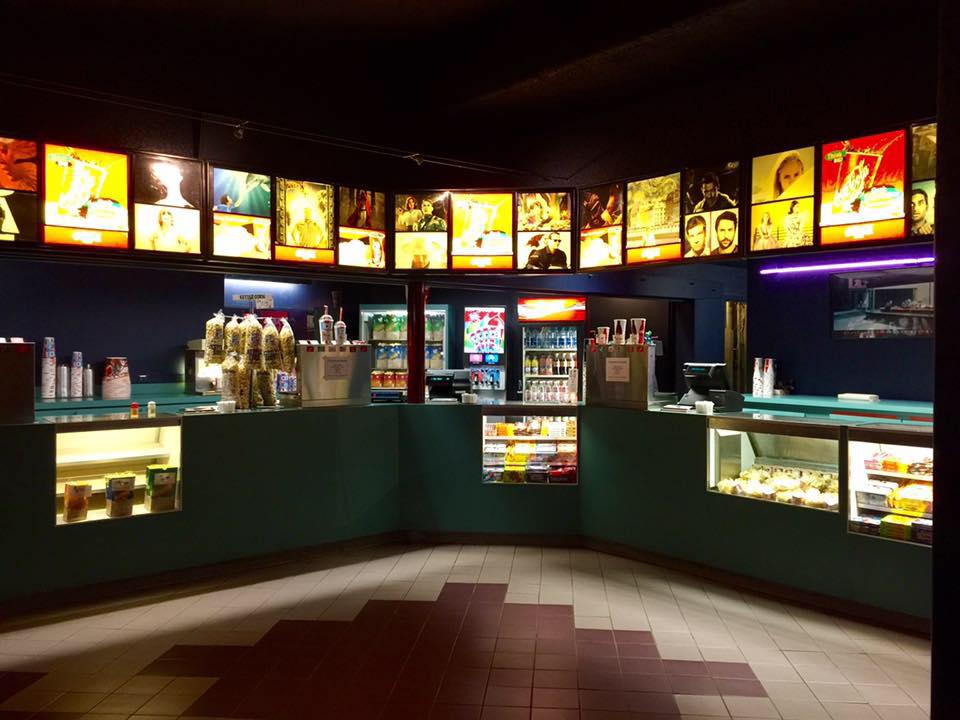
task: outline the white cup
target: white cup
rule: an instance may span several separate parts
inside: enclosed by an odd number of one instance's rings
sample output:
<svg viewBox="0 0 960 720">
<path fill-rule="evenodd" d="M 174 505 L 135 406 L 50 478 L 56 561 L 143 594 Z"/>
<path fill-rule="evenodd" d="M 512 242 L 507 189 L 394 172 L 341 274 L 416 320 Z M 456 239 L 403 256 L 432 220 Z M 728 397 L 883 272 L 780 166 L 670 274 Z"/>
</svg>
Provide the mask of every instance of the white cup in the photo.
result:
<svg viewBox="0 0 960 720">
<path fill-rule="evenodd" d="M 222 400 L 217 403 L 217 407 L 219 412 L 225 414 L 234 413 L 236 409 L 236 400 Z"/>
<path fill-rule="evenodd" d="M 599 326 L 597 329 L 596 342 L 600 345 L 605 345 L 609 344 L 610 338 L 610 326 Z"/>
<path fill-rule="evenodd" d="M 695 401 L 695 409 L 697 414 L 711 415 L 713 414 L 714 406 L 714 402 L 707 400 L 702 401 Z"/>
</svg>

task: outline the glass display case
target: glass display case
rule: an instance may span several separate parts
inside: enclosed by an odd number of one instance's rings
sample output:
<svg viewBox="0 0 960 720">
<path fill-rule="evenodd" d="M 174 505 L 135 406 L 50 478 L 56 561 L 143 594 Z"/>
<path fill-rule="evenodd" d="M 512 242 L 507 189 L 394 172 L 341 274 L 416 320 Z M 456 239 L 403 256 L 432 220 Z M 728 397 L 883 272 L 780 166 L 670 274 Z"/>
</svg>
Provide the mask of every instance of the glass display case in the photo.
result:
<svg viewBox="0 0 960 720">
<path fill-rule="evenodd" d="M 407 309 L 398 305 L 363 305 L 360 309 L 360 339 L 369 343 L 372 351 L 371 392 L 374 400 L 404 400 L 407 387 Z M 437 305 L 428 305 L 425 314 L 425 370 L 447 368 L 447 306 Z"/>
<path fill-rule="evenodd" d="M 933 489 L 932 426 L 880 425 L 865 425 L 849 429 L 848 437 L 849 512 L 848 528 L 850 532 L 931 546 L 933 533 Z"/>
<path fill-rule="evenodd" d="M 843 428 L 841 424 L 740 418 L 710 417 L 709 424 L 707 487 L 712 492 L 838 513 L 840 493 L 840 441 Z"/>
<path fill-rule="evenodd" d="M 56 423 L 56 525 L 62 525 L 174 511 L 181 509 L 180 448 L 180 417 L 164 414 L 155 418 L 132 419 L 125 413 L 99 416 L 55 416 L 43 421 Z"/>
<path fill-rule="evenodd" d="M 483 451 L 483 464 L 482 479 L 485 484 L 578 484 L 578 419 L 576 409 L 522 404 L 509 406 L 497 405 L 484 406 L 482 415 Z"/>
</svg>

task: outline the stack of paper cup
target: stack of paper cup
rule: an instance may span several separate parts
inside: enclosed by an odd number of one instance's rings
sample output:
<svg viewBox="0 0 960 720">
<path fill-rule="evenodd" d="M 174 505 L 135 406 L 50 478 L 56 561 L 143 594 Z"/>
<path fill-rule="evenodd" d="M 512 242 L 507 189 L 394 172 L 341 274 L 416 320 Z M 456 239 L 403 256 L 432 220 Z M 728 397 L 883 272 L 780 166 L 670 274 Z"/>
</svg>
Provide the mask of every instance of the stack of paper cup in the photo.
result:
<svg viewBox="0 0 960 720">
<path fill-rule="evenodd" d="M 613 339 L 613 343 L 619 345 L 625 344 L 626 340 L 626 334 L 627 330 L 626 325 L 626 319 L 615 319 L 614 322 Z"/>
<path fill-rule="evenodd" d="M 775 359 L 771 358 L 764 358 L 763 377 L 763 392 L 762 396 L 766 398 L 772 398 L 774 395 L 774 391 L 776 375 Z"/>
<path fill-rule="evenodd" d="M 755 357 L 754 362 L 752 378 L 752 395 L 759 398 L 763 397 L 763 382 L 764 358 L 760 357 Z"/>
<path fill-rule="evenodd" d="M 599 345 L 605 345 L 609 344 L 610 336 L 610 330 L 609 326 L 600 326 L 597 328 L 596 339 L 596 343 Z"/>
<path fill-rule="evenodd" d="M 41 380 L 40 387 L 42 399 L 55 399 L 56 395 L 56 358 L 55 341 L 53 337 L 45 337 L 43 341 L 43 346 L 41 354 Z"/>
<path fill-rule="evenodd" d="M 70 374 L 70 387 L 69 396 L 73 399 L 80 399 L 83 395 L 83 363 L 82 352 L 74 351 L 72 355 Z"/>
<path fill-rule="evenodd" d="M 646 329 L 646 318 L 631 318 L 629 322 L 628 330 L 628 344 L 640 345 L 644 344 L 644 340 Z"/>
</svg>

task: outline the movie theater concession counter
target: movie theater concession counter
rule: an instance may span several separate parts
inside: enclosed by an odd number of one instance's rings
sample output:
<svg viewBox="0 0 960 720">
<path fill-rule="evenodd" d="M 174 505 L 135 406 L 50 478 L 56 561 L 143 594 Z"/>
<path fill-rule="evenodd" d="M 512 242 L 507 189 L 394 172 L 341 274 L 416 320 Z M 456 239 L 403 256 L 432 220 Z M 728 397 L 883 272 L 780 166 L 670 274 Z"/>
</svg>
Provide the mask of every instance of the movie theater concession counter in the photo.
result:
<svg viewBox="0 0 960 720">
<path fill-rule="evenodd" d="M 58 440 L 66 431 L 52 422 L 0 428 L 0 455 L 6 459 L 0 486 L 6 500 L 0 507 L 0 552 L 7 561 L 0 577 L 0 602 L 44 592 L 356 539 L 585 543 L 599 549 L 623 552 L 802 599 L 832 598 L 848 609 L 859 605 L 921 622 L 930 617 L 932 510 L 931 427 L 856 418 L 838 420 L 749 414 L 704 416 L 586 406 L 427 405 L 366 406 L 254 411 L 225 415 L 173 415 L 137 440 L 151 446 L 136 463 L 168 462 L 151 453 L 178 453 L 179 485 L 175 510 L 58 525 Z M 134 508 L 140 503 L 146 482 L 135 478 Z"/>
</svg>

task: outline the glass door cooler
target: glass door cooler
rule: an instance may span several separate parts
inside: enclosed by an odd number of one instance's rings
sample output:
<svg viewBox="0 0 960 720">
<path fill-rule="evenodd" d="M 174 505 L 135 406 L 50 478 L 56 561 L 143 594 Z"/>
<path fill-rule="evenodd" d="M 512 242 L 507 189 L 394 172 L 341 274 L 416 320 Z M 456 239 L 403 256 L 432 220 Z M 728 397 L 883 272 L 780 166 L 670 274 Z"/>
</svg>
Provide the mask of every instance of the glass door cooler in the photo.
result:
<svg viewBox="0 0 960 720">
<path fill-rule="evenodd" d="M 933 487 L 932 426 L 922 426 L 877 424 L 853 427 L 848 432 L 849 517 L 848 528 L 849 532 L 931 546 L 933 533 Z"/>
<path fill-rule="evenodd" d="M 361 340 L 368 342 L 372 350 L 371 393 L 374 402 L 401 402 L 406 399 L 407 383 L 407 310 L 403 305 L 360 305 L 360 330 Z M 448 349 L 447 342 L 447 324 L 448 308 L 444 305 L 428 305 L 425 314 L 425 370 L 447 368 Z"/>
<path fill-rule="evenodd" d="M 570 383 L 571 372 L 576 368 L 578 380 L 582 378 L 579 349 L 583 346 L 583 330 L 586 317 L 586 296 L 567 297 L 557 296 L 553 297 L 520 297 L 518 303 L 518 317 L 522 327 L 522 379 L 520 383 L 521 398 L 526 402 L 543 403 L 560 403 L 575 402 L 580 396 L 581 382 Z"/>
<path fill-rule="evenodd" d="M 573 485 L 578 483 L 578 417 L 576 408 L 559 409 L 555 406 L 522 405 L 484 406 L 482 410 L 483 456 L 482 482 L 486 484 L 508 484 Z"/>
</svg>

